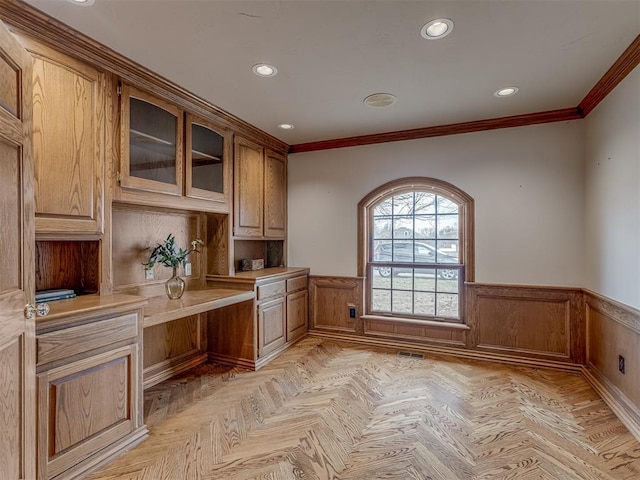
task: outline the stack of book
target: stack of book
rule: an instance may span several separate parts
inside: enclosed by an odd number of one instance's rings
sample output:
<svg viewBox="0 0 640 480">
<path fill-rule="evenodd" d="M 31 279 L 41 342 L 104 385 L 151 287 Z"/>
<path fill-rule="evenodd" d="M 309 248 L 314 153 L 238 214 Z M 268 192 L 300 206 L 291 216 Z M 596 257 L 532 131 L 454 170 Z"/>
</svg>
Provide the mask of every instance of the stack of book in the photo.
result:
<svg viewBox="0 0 640 480">
<path fill-rule="evenodd" d="M 70 289 L 53 289 L 51 290 L 46 290 L 36 291 L 36 302 L 47 302 L 64 299 L 73 298 L 77 296 L 74 291 Z"/>
</svg>

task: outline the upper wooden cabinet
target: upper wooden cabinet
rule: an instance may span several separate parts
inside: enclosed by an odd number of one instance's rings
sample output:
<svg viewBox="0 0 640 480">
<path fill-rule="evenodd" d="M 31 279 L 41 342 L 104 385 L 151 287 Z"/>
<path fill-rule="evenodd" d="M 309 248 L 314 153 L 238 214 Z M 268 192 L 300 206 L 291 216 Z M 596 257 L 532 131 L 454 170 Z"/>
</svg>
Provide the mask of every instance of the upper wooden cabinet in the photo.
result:
<svg viewBox="0 0 640 480">
<path fill-rule="evenodd" d="M 29 39 L 21 39 L 33 58 L 33 141 L 35 165 L 35 191 L 36 233 L 87 234 L 102 234 L 103 221 L 105 150 L 107 75 L 78 61 L 39 44 Z"/>
<path fill-rule="evenodd" d="M 234 171 L 234 236 L 242 238 L 275 238 L 284 239 L 286 235 L 286 156 L 265 149 L 260 145 L 237 136 L 235 142 Z"/>
<path fill-rule="evenodd" d="M 128 85 L 121 85 L 121 160 L 120 183 L 122 187 L 174 195 L 182 195 L 183 113 L 178 107 Z"/>
<path fill-rule="evenodd" d="M 232 135 L 230 131 L 214 123 L 187 113 L 186 118 L 186 160 L 185 193 L 188 197 L 208 200 L 228 204 L 230 199 L 231 169 L 230 161 L 231 155 Z"/>
<path fill-rule="evenodd" d="M 120 188 L 116 195 L 116 199 L 142 204 L 207 211 L 228 212 L 231 194 L 231 163 L 232 133 L 229 129 L 210 120 L 193 115 L 166 101 L 128 85 L 122 85 L 120 105 L 121 117 L 121 153 L 119 179 Z"/>
<path fill-rule="evenodd" d="M 264 236 L 268 238 L 284 238 L 286 235 L 286 227 L 287 219 L 286 215 L 287 207 L 287 194 L 286 190 L 287 180 L 287 170 L 286 157 L 266 149 L 265 154 L 264 181 Z"/>
</svg>

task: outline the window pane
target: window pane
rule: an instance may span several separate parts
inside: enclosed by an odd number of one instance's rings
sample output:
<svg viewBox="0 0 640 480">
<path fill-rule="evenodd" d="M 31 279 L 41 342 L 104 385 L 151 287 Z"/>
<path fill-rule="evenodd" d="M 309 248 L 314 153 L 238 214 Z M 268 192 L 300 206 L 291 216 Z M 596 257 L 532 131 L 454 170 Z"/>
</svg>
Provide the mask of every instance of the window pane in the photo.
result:
<svg viewBox="0 0 640 480">
<path fill-rule="evenodd" d="M 415 216 L 415 237 L 423 239 L 435 239 L 436 227 L 436 215 L 421 215 L 419 216 Z"/>
<path fill-rule="evenodd" d="M 392 213 L 392 201 L 390 198 L 383 201 L 378 205 L 374 208 L 374 216 L 390 216 Z"/>
<path fill-rule="evenodd" d="M 454 270 L 438 269 L 437 287 L 437 291 L 443 293 L 459 293 L 458 271 Z"/>
<path fill-rule="evenodd" d="M 415 192 L 415 214 L 431 214 L 436 212 L 436 195 L 432 193 L 422 192 Z"/>
<path fill-rule="evenodd" d="M 432 316 L 435 315 L 435 293 L 419 292 L 415 292 L 414 297 L 414 313 L 417 315 L 428 315 Z"/>
<path fill-rule="evenodd" d="M 414 237 L 413 226 L 413 216 L 403 216 L 399 217 L 393 216 L 393 235 L 394 239 L 402 239 L 404 238 L 411 239 Z"/>
<path fill-rule="evenodd" d="M 454 213 L 458 214 L 458 205 L 454 203 L 446 198 L 439 196 L 437 198 L 437 213 L 440 214 Z"/>
<path fill-rule="evenodd" d="M 437 263 L 459 263 L 458 240 L 437 240 Z"/>
<path fill-rule="evenodd" d="M 436 251 L 434 247 L 428 242 L 416 242 L 414 247 L 415 255 L 415 263 L 436 263 Z"/>
<path fill-rule="evenodd" d="M 393 241 L 393 255 L 392 260 L 395 262 L 414 262 L 414 246 L 413 241 Z"/>
<path fill-rule="evenodd" d="M 374 233 L 374 239 L 391 239 L 392 230 L 391 223 L 391 217 L 374 217 L 373 221 Z"/>
<path fill-rule="evenodd" d="M 382 240 L 374 240 L 373 244 L 373 248 L 372 257 L 374 261 L 387 262 L 392 261 L 392 245 L 390 241 Z"/>
<path fill-rule="evenodd" d="M 395 313 L 412 313 L 413 309 L 413 292 L 409 291 L 395 291 L 394 289 L 392 296 L 392 311 Z"/>
<path fill-rule="evenodd" d="M 414 207 L 413 202 L 413 193 L 407 193 L 393 196 L 393 215 L 412 215 Z"/>
<path fill-rule="evenodd" d="M 438 238 L 443 239 L 458 239 L 459 235 L 458 220 L 458 215 L 439 215 L 437 219 L 437 224 Z"/>
<path fill-rule="evenodd" d="M 442 293 L 438 293 L 436 300 L 436 316 L 453 317 L 458 317 L 459 313 L 458 302 L 459 295 Z"/>
<path fill-rule="evenodd" d="M 374 311 L 385 312 L 391 312 L 391 290 L 386 290 L 372 289 L 372 308 Z"/>
<path fill-rule="evenodd" d="M 372 288 L 391 288 L 391 267 L 372 267 Z"/>
<path fill-rule="evenodd" d="M 434 292 L 436 287 L 436 282 L 435 278 L 436 274 L 436 269 L 429 269 L 415 268 L 414 271 L 414 290 L 419 291 L 427 291 Z"/>
<path fill-rule="evenodd" d="M 413 290 L 413 278 L 412 269 L 408 268 L 393 268 L 392 289 L 397 290 Z"/>
</svg>

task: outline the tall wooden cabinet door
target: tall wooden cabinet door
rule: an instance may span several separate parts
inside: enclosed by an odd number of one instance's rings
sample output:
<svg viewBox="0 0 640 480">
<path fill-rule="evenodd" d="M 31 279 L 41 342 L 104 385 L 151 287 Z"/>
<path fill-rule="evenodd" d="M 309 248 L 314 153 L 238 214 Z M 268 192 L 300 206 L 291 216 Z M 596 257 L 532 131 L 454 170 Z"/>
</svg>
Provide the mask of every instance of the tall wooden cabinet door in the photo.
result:
<svg viewBox="0 0 640 480">
<path fill-rule="evenodd" d="M 308 329 L 308 295 L 307 290 L 306 290 L 287 295 L 287 342 L 292 341 L 300 337 L 306 333 Z"/>
<path fill-rule="evenodd" d="M 232 135 L 231 131 L 206 120 L 187 113 L 186 118 L 186 132 L 185 193 L 187 197 L 203 199 L 226 205 L 230 204 L 231 190 L 231 181 Z"/>
<path fill-rule="evenodd" d="M 25 305 L 34 301 L 34 251 L 35 247 L 33 197 L 32 121 L 31 57 L 0 22 L 0 226 L 0 368 L 0 478 L 4 480 L 35 479 L 35 320 L 25 318 Z"/>
<path fill-rule="evenodd" d="M 236 137 L 235 141 L 234 164 L 234 236 L 239 237 L 263 237 L 263 189 L 264 171 L 263 148 L 259 145 L 242 138 Z"/>
<path fill-rule="evenodd" d="M 267 150 L 265 155 L 264 188 L 264 236 L 270 238 L 286 238 L 286 224 L 287 196 L 286 192 L 287 182 L 287 169 L 286 158 L 282 155 Z"/>
<path fill-rule="evenodd" d="M 259 326 L 259 333 L 258 337 L 259 349 L 259 356 L 263 357 L 286 343 L 285 322 L 286 315 L 285 310 L 285 298 L 281 297 L 274 300 L 263 303 L 258 306 Z"/>
<path fill-rule="evenodd" d="M 101 233 L 103 228 L 104 179 L 105 159 L 105 94 L 107 87 L 107 76 L 76 60 L 24 38 L 23 42 L 33 57 L 33 136 L 35 172 L 36 233 Z"/>
</svg>

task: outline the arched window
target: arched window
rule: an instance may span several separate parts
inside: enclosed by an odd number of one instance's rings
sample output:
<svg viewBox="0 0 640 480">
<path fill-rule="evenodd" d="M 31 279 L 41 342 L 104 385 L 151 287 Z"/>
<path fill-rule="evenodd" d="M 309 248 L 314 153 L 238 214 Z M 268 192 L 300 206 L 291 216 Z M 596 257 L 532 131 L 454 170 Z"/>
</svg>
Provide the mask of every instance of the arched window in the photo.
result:
<svg viewBox="0 0 640 480">
<path fill-rule="evenodd" d="M 365 315 L 459 322 L 464 322 L 464 282 L 474 280 L 473 255 L 473 199 L 467 194 L 451 184 L 432 178 L 412 177 L 397 180 L 381 186 L 366 196 L 358 205 L 359 226 L 358 263 L 359 276 L 366 276 Z"/>
</svg>

